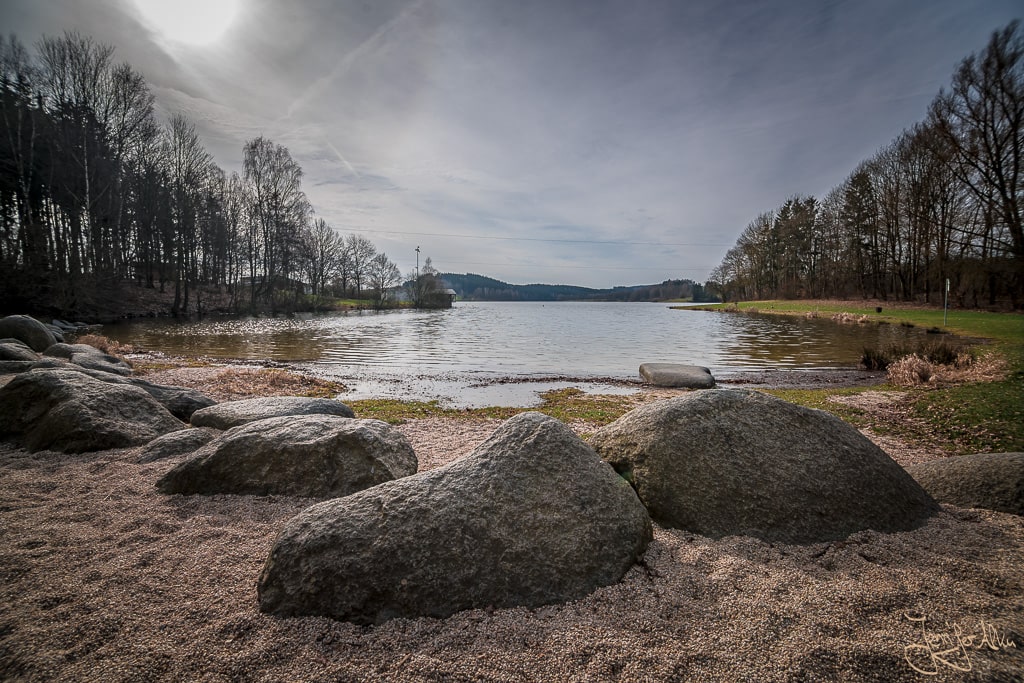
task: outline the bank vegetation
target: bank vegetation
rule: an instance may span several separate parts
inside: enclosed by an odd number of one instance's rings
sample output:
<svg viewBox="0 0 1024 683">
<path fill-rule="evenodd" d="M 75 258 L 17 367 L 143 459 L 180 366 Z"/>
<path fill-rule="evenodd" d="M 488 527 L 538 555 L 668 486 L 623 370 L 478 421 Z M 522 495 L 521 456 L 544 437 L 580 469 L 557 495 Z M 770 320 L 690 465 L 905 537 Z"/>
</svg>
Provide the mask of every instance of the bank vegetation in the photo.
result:
<svg viewBox="0 0 1024 683">
<path fill-rule="evenodd" d="M 709 278 L 708 289 L 728 301 L 812 298 L 865 298 L 943 304 L 948 281 L 950 305 L 961 307 L 1024 306 L 1024 40 L 1017 21 L 995 32 L 985 49 L 962 60 L 949 85 L 938 92 L 924 119 L 857 166 L 843 182 L 821 198 L 797 195 L 752 220 Z"/>
<path fill-rule="evenodd" d="M 285 147 L 261 136 L 244 142 L 242 169 L 229 172 L 217 165 L 189 119 L 178 112 L 161 121 L 154 109 L 154 96 L 144 77 L 129 64 L 116 61 L 113 48 L 73 32 L 59 37 L 44 37 L 30 50 L 13 35 L 0 42 L 0 313 L 33 312 L 67 318 L 103 318 L 140 309 L 182 317 L 212 311 L 285 311 L 347 305 L 382 307 L 393 305 L 403 277 L 394 263 L 362 234 L 340 234 L 314 211 L 302 188 L 303 170 Z"/>
</svg>

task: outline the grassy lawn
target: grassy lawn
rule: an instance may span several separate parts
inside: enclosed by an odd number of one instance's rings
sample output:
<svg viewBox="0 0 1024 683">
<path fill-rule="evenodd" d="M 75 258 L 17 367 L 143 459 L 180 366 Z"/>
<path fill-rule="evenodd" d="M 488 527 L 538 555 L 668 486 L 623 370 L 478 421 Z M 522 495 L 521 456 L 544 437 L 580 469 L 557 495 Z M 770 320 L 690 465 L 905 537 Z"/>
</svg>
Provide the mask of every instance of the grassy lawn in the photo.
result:
<svg viewBox="0 0 1024 683">
<path fill-rule="evenodd" d="M 987 352 L 1000 354 L 1007 360 L 1008 374 L 1004 380 L 940 387 L 900 387 L 884 386 L 877 389 L 905 392 L 910 420 L 893 419 L 883 424 L 875 424 L 876 416 L 868 416 L 864 411 L 839 405 L 828 400 L 828 396 L 865 390 L 824 389 L 807 391 L 773 391 L 769 392 L 795 403 L 828 410 L 859 427 L 871 420 L 876 431 L 892 433 L 908 440 L 938 439 L 950 445 L 950 450 L 958 453 L 1012 451 L 1024 451 L 1024 315 L 976 311 L 950 310 L 944 326 L 942 309 L 887 305 L 883 303 L 863 304 L 839 301 L 761 301 L 740 303 L 736 306 L 719 304 L 699 307 L 699 310 L 732 310 L 804 316 L 814 311 L 823 317 L 842 312 L 866 316 L 868 322 L 880 322 L 938 328 L 965 336 L 993 340 Z M 876 312 L 875 305 L 882 305 L 882 313 Z"/>
<path fill-rule="evenodd" d="M 816 313 L 823 317 L 842 312 L 866 316 L 868 321 L 895 324 L 906 324 L 927 328 L 937 328 L 961 335 L 985 338 L 1024 346 L 1024 315 L 1011 313 L 992 313 L 983 311 L 950 309 L 943 324 L 944 311 L 940 308 L 911 307 L 904 304 L 889 304 L 885 302 L 866 303 L 851 301 L 793 301 L 771 300 L 767 301 L 741 302 L 736 304 L 713 304 L 691 307 L 680 307 L 679 310 L 706 310 L 772 313 L 790 315 L 804 315 Z M 876 306 L 882 306 L 882 313 L 876 312 Z"/>
</svg>

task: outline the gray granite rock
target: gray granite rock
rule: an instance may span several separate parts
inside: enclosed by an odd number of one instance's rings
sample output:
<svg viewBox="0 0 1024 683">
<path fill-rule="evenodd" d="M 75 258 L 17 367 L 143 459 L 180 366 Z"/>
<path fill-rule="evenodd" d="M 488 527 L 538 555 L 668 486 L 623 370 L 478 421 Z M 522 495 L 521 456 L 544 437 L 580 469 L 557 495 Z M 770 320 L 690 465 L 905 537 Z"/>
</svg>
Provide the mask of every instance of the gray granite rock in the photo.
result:
<svg viewBox="0 0 1024 683">
<path fill-rule="evenodd" d="M 412 447 L 396 428 L 377 420 L 358 420 L 331 415 L 299 415 L 264 419 L 244 424 L 229 430 L 195 452 L 192 457 L 176 466 L 158 481 L 158 489 L 164 493 L 199 494 L 276 494 L 328 498 L 348 495 L 380 483 L 415 473 L 419 465 Z"/>
<path fill-rule="evenodd" d="M 601 587 L 618 582 L 643 553 L 652 535 L 650 519 L 630 487 L 563 423 L 538 413 L 524 413 L 508 421 L 472 453 L 447 465 L 310 507 L 288 522 L 275 543 L 258 582 L 260 610 L 283 616 L 322 615 L 368 625 L 399 617 L 444 617 L 469 608 L 526 606 L 532 607 L 578 599 Z"/>
<path fill-rule="evenodd" d="M 57 342 L 42 352 L 44 356 L 60 358 L 70 360 L 75 353 L 91 354 L 95 355 L 102 354 L 100 350 L 86 344 L 72 344 Z"/>
<path fill-rule="evenodd" d="M 772 541 L 799 543 L 841 539 L 860 530 L 896 531 L 916 528 L 938 509 L 937 504 L 897 463 L 851 426 L 828 413 L 800 407 L 762 393 L 739 390 L 716 390 L 691 393 L 638 408 L 596 432 L 590 441 L 600 455 L 633 484 L 655 522 L 716 538 L 731 535 L 749 535 Z"/>
<path fill-rule="evenodd" d="M 39 354 L 31 350 L 28 346 L 18 343 L 6 343 L 0 342 L 0 361 L 22 361 L 33 362 L 39 359 Z"/>
<path fill-rule="evenodd" d="M 215 431 L 203 428 L 192 428 L 173 432 L 163 435 L 151 441 L 142 448 L 136 462 L 142 464 L 190 453 L 194 452 L 214 439 L 216 435 Z"/>
<path fill-rule="evenodd" d="M 939 502 L 966 508 L 980 508 L 1024 516 L 1024 453 L 1012 452 L 1008 453 L 990 453 L 955 456 L 910 466 L 906 469 L 922 487 Z"/>
<path fill-rule="evenodd" d="M 11 337 L 22 341 L 35 351 L 42 352 L 57 341 L 44 324 L 28 316 L 22 315 L 12 315 L 0 319 L 0 338 Z"/>
<path fill-rule="evenodd" d="M 81 452 L 142 445 L 163 434 L 184 428 L 184 424 L 174 417 L 146 392 L 136 387 L 106 383 L 74 370 L 42 369 L 22 373 L 0 388 L 0 435 L 15 435 L 29 451 L 48 449 L 66 452 Z"/>
<path fill-rule="evenodd" d="M 250 422 L 273 417 L 319 414 L 355 418 L 354 413 L 348 405 L 333 399 L 296 397 L 266 397 L 223 402 L 216 405 L 198 410 L 191 417 L 192 426 L 201 426 L 224 430 Z"/>
<path fill-rule="evenodd" d="M 131 375 L 132 369 L 128 363 L 116 357 L 94 349 L 95 352 L 77 352 L 72 354 L 70 362 L 87 369 L 100 371 L 123 376 Z"/>
<path fill-rule="evenodd" d="M 708 368 L 700 366 L 666 363 L 645 363 L 640 365 L 639 372 L 642 378 L 648 383 L 658 387 L 677 388 L 708 389 L 715 387 L 715 381 Z"/>
</svg>

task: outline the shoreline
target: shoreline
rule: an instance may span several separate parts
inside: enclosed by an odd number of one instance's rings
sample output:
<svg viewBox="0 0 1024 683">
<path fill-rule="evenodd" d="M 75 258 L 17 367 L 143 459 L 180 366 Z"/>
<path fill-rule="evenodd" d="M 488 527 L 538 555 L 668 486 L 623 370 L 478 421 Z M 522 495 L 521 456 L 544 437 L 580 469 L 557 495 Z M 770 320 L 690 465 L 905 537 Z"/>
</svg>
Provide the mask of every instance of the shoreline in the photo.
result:
<svg viewBox="0 0 1024 683">
<path fill-rule="evenodd" d="M 446 407 L 457 409 L 494 407 L 529 408 L 541 404 L 540 393 L 574 387 L 594 396 L 654 393 L 671 395 L 686 390 L 655 387 L 638 378 L 550 374 L 475 376 L 466 374 L 430 375 L 411 373 L 400 375 L 385 373 L 363 372 L 356 376 L 324 372 L 308 361 L 267 361 L 244 359 L 174 356 L 149 351 L 125 356 L 132 362 L 140 364 L 153 382 L 173 384 L 181 378 L 183 369 L 203 367 L 212 369 L 245 368 L 279 369 L 326 381 L 344 384 L 347 390 L 336 397 L 340 400 L 364 400 L 435 401 Z M 867 387 L 885 384 L 886 372 L 851 368 L 818 368 L 791 369 L 742 369 L 721 371 L 714 377 L 720 387 L 764 389 L 811 389 Z M 457 394 L 461 400 L 451 400 Z"/>
</svg>

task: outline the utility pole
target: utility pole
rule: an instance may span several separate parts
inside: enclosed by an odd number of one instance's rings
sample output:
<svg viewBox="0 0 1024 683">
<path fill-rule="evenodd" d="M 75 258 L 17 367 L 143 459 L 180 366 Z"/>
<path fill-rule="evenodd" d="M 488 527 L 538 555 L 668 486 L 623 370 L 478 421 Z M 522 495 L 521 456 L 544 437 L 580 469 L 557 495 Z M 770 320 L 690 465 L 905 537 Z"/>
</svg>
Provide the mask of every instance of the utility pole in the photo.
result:
<svg viewBox="0 0 1024 683">
<path fill-rule="evenodd" d="M 415 298 L 414 307 L 419 308 L 420 307 L 421 287 L 419 272 L 419 262 L 420 248 L 418 245 L 415 250 L 416 252 L 416 275 L 414 288 Z"/>
</svg>

